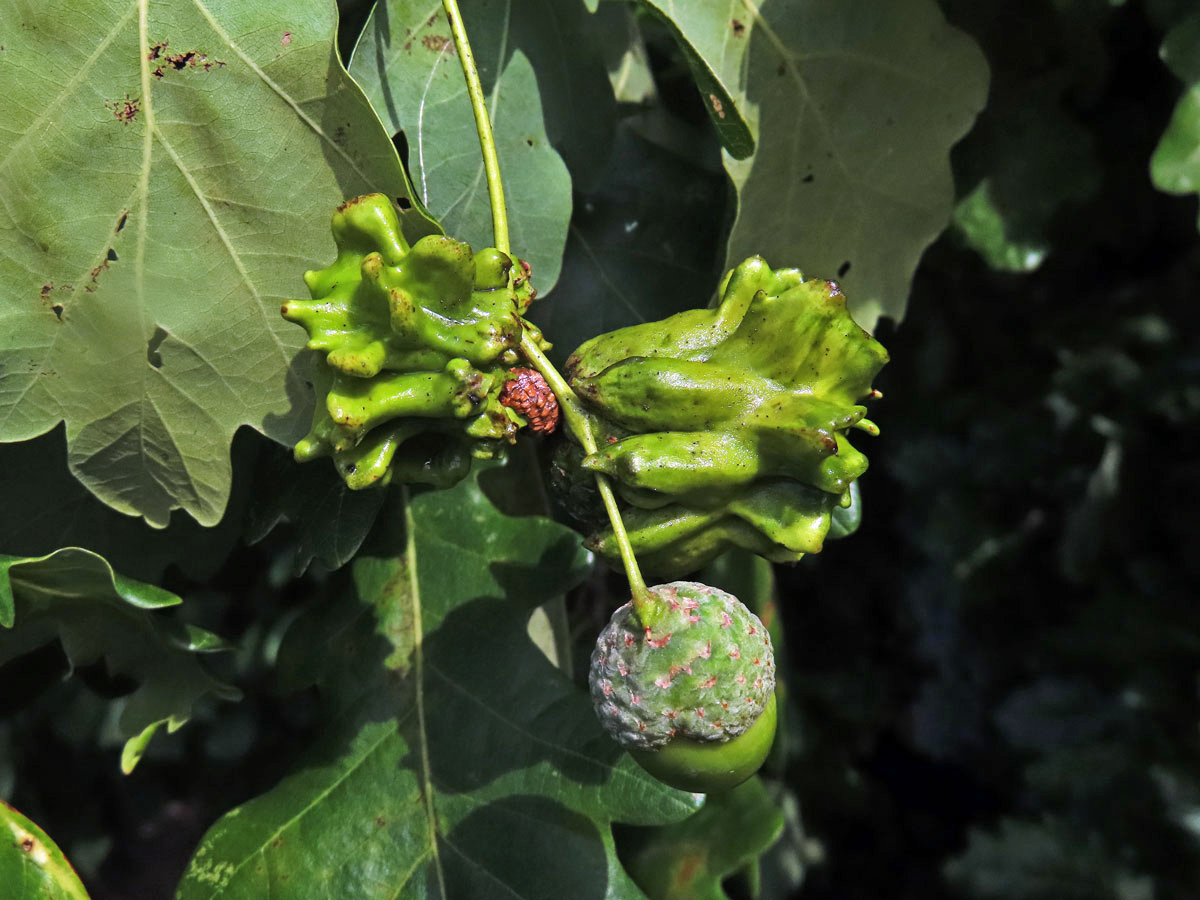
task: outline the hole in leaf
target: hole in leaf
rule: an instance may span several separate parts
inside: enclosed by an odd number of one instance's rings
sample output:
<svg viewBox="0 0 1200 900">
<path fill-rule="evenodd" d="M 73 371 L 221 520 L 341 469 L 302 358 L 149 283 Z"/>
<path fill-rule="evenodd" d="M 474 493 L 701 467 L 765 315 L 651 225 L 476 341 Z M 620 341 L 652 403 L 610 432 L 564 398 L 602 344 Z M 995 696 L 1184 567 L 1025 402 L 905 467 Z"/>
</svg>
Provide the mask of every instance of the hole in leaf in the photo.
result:
<svg viewBox="0 0 1200 900">
<path fill-rule="evenodd" d="M 120 217 L 116 226 L 115 231 L 118 233 L 122 231 L 125 226 L 127 222 L 128 216 L 128 212 L 123 212 Z"/>
<path fill-rule="evenodd" d="M 159 349 L 161 345 L 168 335 L 168 332 L 160 326 L 156 326 L 155 332 L 147 343 L 147 361 L 155 368 L 161 368 L 163 363 Z"/>
<path fill-rule="evenodd" d="M 402 211 L 406 211 L 412 208 L 412 203 L 408 198 L 400 196 L 395 197 L 398 206 Z"/>
<path fill-rule="evenodd" d="M 107 261 L 114 262 L 118 260 L 118 255 L 113 248 L 109 248 L 106 255 Z"/>
</svg>

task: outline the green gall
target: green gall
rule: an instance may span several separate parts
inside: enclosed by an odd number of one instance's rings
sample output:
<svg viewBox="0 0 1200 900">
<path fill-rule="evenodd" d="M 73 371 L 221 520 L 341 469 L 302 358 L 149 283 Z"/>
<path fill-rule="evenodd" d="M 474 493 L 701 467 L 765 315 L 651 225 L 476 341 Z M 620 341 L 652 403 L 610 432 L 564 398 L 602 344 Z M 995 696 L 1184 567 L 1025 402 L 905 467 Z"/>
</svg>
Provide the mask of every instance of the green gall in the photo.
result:
<svg viewBox="0 0 1200 900">
<path fill-rule="evenodd" d="M 866 416 L 865 400 L 878 396 L 870 384 L 888 358 L 884 348 L 854 322 L 835 283 L 803 279 L 798 269 L 771 270 L 762 258 L 752 257 L 727 273 L 717 308 L 687 311 L 660 321 L 636 325 L 593 338 L 576 350 L 566 365 L 572 387 L 602 423 L 610 439 L 581 463 L 586 469 L 608 475 L 630 511 L 626 522 L 634 549 L 647 572 L 673 578 L 698 568 L 729 547 L 743 547 L 774 561 L 792 561 L 821 549 L 836 510 L 848 505 L 851 490 L 867 467 L 867 459 L 848 439 L 852 429 L 875 435 L 879 430 Z M 611 531 L 602 529 L 589 538 L 590 547 L 615 560 L 619 552 Z"/>
<path fill-rule="evenodd" d="M 356 489 L 398 481 L 448 486 L 464 476 L 472 458 L 490 458 L 501 453 L 524 424 L 499 402 L 508 367 L 516 362 L 524 324 L 521 316 L 534 297 L 527 265 L 515 266 L 513 258 L 492 247 L 473 254 L 469 245 L 443 235 L 426 236 L 409 247 L 389 198 L 375 193 L 345 202 L 334 212 L 331 228 L 338 251 L 332 265 L 304 274 L 312 299 L 286 301 L 281 314 L 308 331 L 307 348 L 324 353 L 325 364 L 313 379 L 318 398 L 311 430 L 294 448 L 298 461 L 330 456 L 349 487 Z"/>
</svg>

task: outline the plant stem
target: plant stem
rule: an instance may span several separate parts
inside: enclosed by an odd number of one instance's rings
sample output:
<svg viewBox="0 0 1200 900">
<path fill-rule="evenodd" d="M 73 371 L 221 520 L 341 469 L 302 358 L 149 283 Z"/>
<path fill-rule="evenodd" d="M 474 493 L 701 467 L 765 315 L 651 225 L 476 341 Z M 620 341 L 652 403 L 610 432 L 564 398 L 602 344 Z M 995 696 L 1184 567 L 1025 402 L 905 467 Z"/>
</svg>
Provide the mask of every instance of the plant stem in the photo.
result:
<svg viewBox="0 0 1200 900">
<path fill-rule="evenodd" d="M 456 0 L 443 0 L 443 6 L 449 20 L 472 106 L 486 175 L 493 223 L 494 244 L 497 249 L 511 255 L 507 216 L 500 170 L 489 114 L 468 38 Z M 598 450 L 590 422 L 590 417 L 577 396 L 540 348 L 527 329 L 522 332 L 521 349 L 553 391 L 570 429 L 590 456 Z M 597 486 L 614 532 L 638 616 L 648 628 L 658 619 L 659 603 L 648 590 L 639 568 L 611 486 L 606 476 L 596 472 Z"/>
<path fill-rule="evenodd" d="M 521 349 L 537 371 L 541 374 L 556 396 L 568 427 L 578 440 L 586 453 L 590 455 L 597 452 L 598 447 L 591 425 L 591 418 L 576 394 L 539 347 L 529 331 L 525 330 L 522 335 Z M 600 473 L 595 473 L 597 486 L 613 529 L 624 568 L 631 590 L 634 606 L 644 626 L 651 626 L 658 617 L 658 602 L 649 592 L 639 568 L 608 477 Z"/>
<path fill-rule="evenodd" d="M 456 0 L 443 0 L 443 6 L 450 24 L 457 54 L 460 60 L 475 120 L 484 164 L 493 224 L 494 246 L 506 255 L 511 253 L 507 215 L 499 163 L 488 110 L 481 83 L 462 18 Z"/>
</svg>

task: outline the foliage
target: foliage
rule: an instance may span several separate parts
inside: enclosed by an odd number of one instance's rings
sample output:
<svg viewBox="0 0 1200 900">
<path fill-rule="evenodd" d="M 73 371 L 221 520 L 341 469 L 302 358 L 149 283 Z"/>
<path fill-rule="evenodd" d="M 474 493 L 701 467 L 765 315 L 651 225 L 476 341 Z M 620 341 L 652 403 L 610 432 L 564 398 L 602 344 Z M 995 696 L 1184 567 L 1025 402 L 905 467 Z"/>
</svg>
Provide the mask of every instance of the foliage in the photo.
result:
<svg viewBox="0 0 1200 900">
<path fill-rule="evenodd" d="M 1200 768 L 1196 764 L 1200 570 L 1190 547 L 1200 488 L 1200 348 L 1196 318 L 1200 20 L 1188 0 L 985 2 L 785 0 L 461 0 L 504 178 L 515 260 L 495 256 L 492 206 L 460 56 L 441 3 L 355 0 L 0 3 L 0 734 L 0 796 L 12 841 L 0 855 L 0 884 L 31 897 L 236 899 L 264 897 L 907 898 L 1191 898 L 1200 879 Z M 838 447 L 808 520 L 833 539 L 792 548 L 786 568 L 739 549 L 714 558 L 699 577 L 735 593 L 759 615 L 775 642 L 780 733 L 762 775 L 725 794 L 693 795 L 660 785 L 603 733 L 587 696 L 586 665 L 598 632 L 629 590 L 577 533 L 600 534 L 580 456 L 524 435 L 496 398 L 523 327 L 514 315 L 495 358 L 475 359 L 492 321 L 487 264 L 508 275 L 527 260 L 539 298 L 527 311 L 561 365 L 574 350 L 721 315 L 725 273 L 752 255 L 804 281 L 788 289 L 808 298 L 834 279 L 851 315 L 886 343 L 829 411 L 807 381 L 778 380 Z M 433 477 L 423 455 L 384 489 L 350 490 L 327 458 L 299 465 L 289 449 L 307 433 L 344 464 L 366 425 L 312 400 L 358 398 L 353 366 L 414 349 L 350 329 L 351 303 L 373 246 L 329 239 L 330 214 L 347 199 L 372 193 L 397 226 L 374 299 L 412 295 L 438 265 L 481 330 L 436 334 L 438 374 L 467 359 L 488 384 L 466 405 L 415 403 L 412 432 L 466 435 L 451 478 Z M 631 521 L 677 507 L 620 443 L 692 432 L 677 369 L 698 361 L 675 351 L 619 354 L 575 378 L 616 439 L 586 464 L 618 476 Z M 808 444 L 765 447 L 742 413 L 772 390 L 749 391 L 795 353 L 817 370 L 856 341 L 843 308 L 846 341 L 792 343 L 775 330 L 746 343 L 773 351 L 739 370 L 739 392 L 707 407 L 715 452 L 795 463 Z M 870 471 L 842 436 L 869 386 L 882 389 Z M 702 480 L 686 503 L 753 518 L 762 507 Z M 620 394 L 655 382 L 661 404 Z M 642 376 L 618 385 L 614 361 Z M 423 356 L 402 377 L 432 373 Z"/>
</svg>

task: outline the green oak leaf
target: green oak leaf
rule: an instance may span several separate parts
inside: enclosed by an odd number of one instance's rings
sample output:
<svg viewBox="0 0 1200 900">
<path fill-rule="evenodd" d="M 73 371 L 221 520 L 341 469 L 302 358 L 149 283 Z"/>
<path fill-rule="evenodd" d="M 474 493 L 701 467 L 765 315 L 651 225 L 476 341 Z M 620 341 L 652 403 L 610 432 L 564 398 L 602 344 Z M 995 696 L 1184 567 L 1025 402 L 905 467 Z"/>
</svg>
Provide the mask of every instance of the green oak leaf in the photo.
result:
<svg viewBox="0 0 1200 900">
<path fill-rule="evenodd" d="M 667 788 L 646 775 L 602 732 L 587 695 L 549 662 L 526 635 L 526 621 L 533 608 L 577 583 L 589 569 L 575 533 L 545 518 L 503 516 L 479 488 L 479 468 L 448 491 L 394 492 L 377 529 L 351 566 L 352 584 L 303 616 L 286 638 L 279 657 L 280 676 L 291 687 L 317 683 L 331 711 L 321 745 L 273 790 L 229 812 L 205 836 L 179 886 L 178 900 L 280 896 L 299 898 L 426 898 L 639 897 L 615 858 L 611 821 L 659 824 L 684 818 L 698 807 L 696 797 Z"/>
<path fill-rule="evenodd" d="M 995 270 L 1021 272 L 1035 270 L 1051 251 L 1050 230 L 1054 217 L 1066 204 L 1086 200 L 1099 186 L 1100 174 L 1093 138 L 1075 111 L 1082 97 L 1095 92 L 1103 81 L 1109 53 L 1099 36 L 1116 11 L 1110 4 L 1093 0 L 1078 3 L 987 6 L 968 0 L 951 0 L 943 5 L 949 18 L 979 41 L 992 70 L 992 84 L 987 105 L 970 134 L 954 150 L 954 171 L 961 195 L 954 212 L 953 229 Z"/>
<path fill-rule="evenodd" d="M 257 543 L 283 522 L 291 523 L 297 531 L 291 570 L 293 575 L 300 576 L 315 558 L 326 569 L 337 569 L 351 560 L 367 536 L 385 499 L 385 492 L 380 490 L 351 490 L 333 467 L 326 465 L 307 465 L 296 462 L 290 450 L 280 447 L 267 449 L 259 459 L 255 472 L 256 501 L 247 510 L 244 537 L 248 543 Z"/>
<path fill-rule="evenodd" d="M 704 106 L 725 150 L 735 159 L 742 160 L 754 153 L 757 132 L 744 113 L 744 75 L 746 51 L 750 44 L 751 28 L 755 21 L 752 10 L 743 0 L 645 0 L 645 5 L 654 12 L 672 34 L 684 55 L 700 93 Z"/>
<path fill-rule="evenodd" d="M 6 900 L 87 900 L 88 894 L 67 858 L 49 836 L 34 822 L 6 803 L 0 802 L 0 878 Z"/>
<path fill-rule="evenodd" d="M 649 65 L 645 43 L 631 5 L 624 3 L 607 3 L 597 9 L 593 21 L 596 29 L 601 36 L 599 40 L 615 99 L 620 103 L 642 104 L 652 100 L 656 92 L 654 77 Z"/>
<path fill-rule="evenodd" d="M 1184 20 L 1169 31 L 1159 53 L 1168 66 L 1185 84 L 1185 92 L 1177 104 L 1167 128 L 1153 153 L 1150 164 L 1151 179 L 1158 189 L 1173 194 L 1200 193 L 1200 13 Z"/>
<path fill-rule="evenodd" d="M 754 777 L 728 792 L 711 795 L 702 809 L 682 822 L 653 830 L 638 829 L 635 848 L 628 862 L 629 872 L 651 900 L 730 900 L 721 883 L 732 876 L 750 886 L 758 883 L 758 860 L 781 835 L 785 824 L 783 814 L 771 800 L 760 778 Z"/>
<path fill-rule="evenodd" d="M 301 288 L 300 274 L 329 256 L 328 210 L 349 196 L 380 189 L 409 207 L 404 224 L 412 240 L 438 229 L 413 200 L 400 161 L 364 96 L 341 67 L 334 45 L 336 8 L 323 0 L 274 5 L 176 0 L 54 2 L 31 5 L 2 0 L 0 10 L 7 31 L 0 66 L 0 275 L 0 441 L 31 439 L 65 420 L 70 471 L 106 504 L 162 528 L 173 508 L 183 508 L 205 526 L 219 521 L 230 491 L 229 439 L 241 424 L 291 444 L 307 427 L 310 401 L 296 357 L 303 335 L 278 315 L 280 303 Z"/>
<path fill-rule="evenodd" d="M 214 678 L 199 661 L 197 654 L 229 649 L 227 645 L 211 633 L 157 613 L 182 602 L 178 596 L 153 585 L 138 582 L 115 572 L 102 556 L 80 548 L 63 548 L 41 558 L 0 557 L 0 666 L 54 640 L 59 640 L 71 666 L 75 669 L 104 660 L 110 675 L 130 678 L 139 685 L 127 698 L 117 726 L 130 744 L 123 766 L 131 770 L 154 727 L 165 721 L 172 732 L 186 722 L 196 701 L 207 695 L 234 701 L 242 696 L 238 690 Z"/>
<path fill-rule="evenodd" d="M 193 580 L 206 580 L 219 568 L 239 540 L 244 515 L 256 507 L 249 502 L 251 462 L 265 446 L 278 447 L 245 428 L 235 436 L 231 451 L 234 472 L 231 499 L 218 526 L 203 528 L 193 518 L 176 512 L 166 529 L 152 529 L 145 521 L 116 512 L 87 490 L 68 470 L 66 442 L 61 425 L 32 440 L 0 444 L 0 495 L 3 499 L 3 513 L 0 517 L 0 550 L 17 557 L 42 556 L 62 546 L 81 546 L 103 556 L 114 568 L 131 577 L 157 583 L 169 565 L 176 565 Z"/>
<path fill-rule="evenodd" d="M 833 0 L 773 0 L 756 15 L 750 29 L 744 112 L 757 122 L 757 150 L 745 162 L 726 157 L 726 167 L 738 191 L 738 211 L 728 243 L 727 264 L 761 253 L 776 265 L 799 265 L 812 277 L 837 278 L 853 301 L 854 318 L 870 331 L 881 314 L 898 320 L 904 312 L 911 278 L 922 251 L 947 225 L 955 199 L 948 149 L 967 132 L 987 97 L 988 68 L 978 48 L 969 37 L 946 23 L 934 0 L 899 0 L 888 4 L 846 3 Z"/>
<path fill-rule="evenodd" d="M 578 193 L 558 292 L 550 302 L 533 304 L 529 316 L 556 344 L 550 355 L 559 364 L 573 348 L 592 336 L 622 327 L 658 319 L 704 303 L 721 273 L 723 222 L 713 212 L 725 203 L 728 187 L 719 167 L 717 144 L 710 136 L 653 114 L 626 118 L 618 127 L 613 151 L 596 189 Z M 695 156 L 697 146 L 708 150 L 711 166 Z M 669 131 L 678 141 L 663 141 L 661 131 Z"/>
<path fill-rule="evenodd" d="M 460 64 L 446 18 L 439 5 L 415 0 L 385 0 L 372 10 L 351 60 L 350 70 L 392 132 L 404 132 L 415 190 L 449 234 L 479 249 L 493 245 L 491 209 L 475 123 Z M 503 179 L 513 251 L 533 265 L 535 285 L 543 294 L 552 288 L 558 279 L 571 209 L 571 180 L 567 168 L 547 135 L 538 80 L 528 49 L 509 49 L 510 28 L 539 14 L 525 3 L 515 10 L 507 3 L 464 2 L 462 10 L 488 102 Z"/>
</svg>

